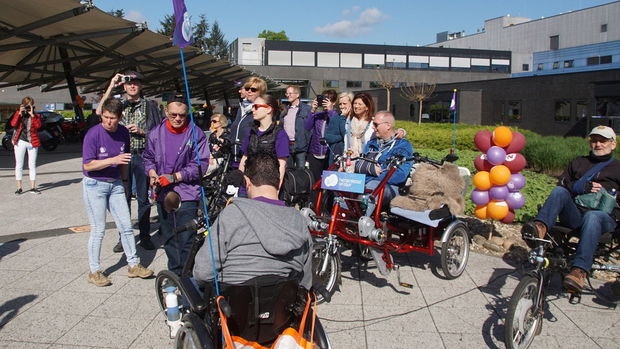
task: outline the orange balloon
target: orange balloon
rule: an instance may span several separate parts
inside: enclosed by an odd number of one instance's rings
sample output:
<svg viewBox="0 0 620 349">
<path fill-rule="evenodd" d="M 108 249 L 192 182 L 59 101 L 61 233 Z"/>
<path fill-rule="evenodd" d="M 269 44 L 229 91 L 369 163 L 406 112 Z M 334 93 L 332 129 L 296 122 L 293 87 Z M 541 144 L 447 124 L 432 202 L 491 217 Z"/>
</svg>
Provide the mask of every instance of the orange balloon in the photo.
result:
<svg viewBox="0 0 620 349">
<path fill-rule="evenodd" d="M 503 165 L 497 165 L 493 166 L 489 172 L 489 179 L 491 184 L 498 186 L 506 185 L 510 181 L 511 175 L 511 171 L 507 166 Z"/>
<path fill-rule="evenodd" d="M 511 131 L 508 127 L 504 126 L 500 126 L 495 128 L 492 134 L 492 140 L 494 144 L 500 147 L 505 147 L 509 145 L 512 141 L 513 136 Z"/>
<path fill-rule="evenodd" d="M 487 216 L 496 220 L 501 220 L 505 218 L 509 211 L 509 209 L 508 204 L 504 201 L 499 201 L 491 200 L 487 205 Z"/>
<path fill-rule="evenodd" d="M 476 206 L 474 210 L 474 213 L 477 218 L 482 219 L 486 219 L 488 218 L 487 211 L 487 205 L 483 205 L 479 206 Z"/>
<path fill-rule="evenodd" d="M 474 175 L 473 179 L 473 183 L 475 187 L 479 190 L 485 191 L 491 188 L 492 185 L 490 179 L 490 173 L 487 171 L 479 171 Z M 509 176 L 510 178 L 510 174 L 509 172 Z"/>
</svg>

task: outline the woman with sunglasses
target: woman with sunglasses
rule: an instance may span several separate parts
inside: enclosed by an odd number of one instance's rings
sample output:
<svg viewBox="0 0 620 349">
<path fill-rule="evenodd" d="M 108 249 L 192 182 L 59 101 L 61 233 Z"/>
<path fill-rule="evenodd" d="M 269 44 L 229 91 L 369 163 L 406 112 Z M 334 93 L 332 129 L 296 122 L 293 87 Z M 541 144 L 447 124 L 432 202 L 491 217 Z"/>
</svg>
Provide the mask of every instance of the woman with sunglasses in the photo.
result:
<svg viewBox="0 0 620 349">
<path fill-rule="evenodd" d="M 220 152 L 223 142 L 228 139 L 229 134 L 227 117 L 220 113 L 216 113 L 211 116 L 210 125 L 211 134 L 209 136 L 209 145 L 211 156 L 209 160 L 209 165 L 205 175 L 209 175 L 216 169 L 217 169 L 222 162 L 225 154 Z"/>
<path fill-rule="evenodd" d="M 240 159 L 243 154 L 240 145 L 242 141 L 248 137 L 249 131 L 253 124 L 252 111 L 252 105 L 258 97 L 266 93 L 267 89 L 267 85 L 265 81 L 258 77 L 250 77 L 242 87 L 240 95 L 242 98 L 240 105 L 235 118 L 230 128 L 230 132 L 228 139 L 233 143 L 233 153 L 234 155 L 232 167 L 237 168 L 239 167 Z"/>
<path fill-rule="evenodd" d="M 270 95 L 263 95 L 254 99 L 253 110 L 253 119 L 255 123 L 251 129 L 247 138 L 242 142 L 241 149 L 243 153 L 238 170 L 244 171 L 245 160 L 248 156 L 260 152 L 268 152 L 276 155 L 280 164 L 279 169 L 280 185 L 282 182 L 289 153 L 289 139 L 287 134 L 281 125 L 277 125 L 274 121 L 275 114 L 279 112 L 279 104 L 277 99 Z"/>
</svg>

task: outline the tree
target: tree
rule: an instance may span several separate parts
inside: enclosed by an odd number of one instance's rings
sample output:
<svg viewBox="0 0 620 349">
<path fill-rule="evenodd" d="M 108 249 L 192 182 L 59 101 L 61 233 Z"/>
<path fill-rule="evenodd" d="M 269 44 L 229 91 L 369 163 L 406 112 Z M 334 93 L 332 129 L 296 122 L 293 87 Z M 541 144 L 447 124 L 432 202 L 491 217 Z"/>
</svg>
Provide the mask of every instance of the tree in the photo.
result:
<svg viewBox="0 0 620 349">
<path fill-rule="evenodd" d="M 163 35 L 171 37 L 173 36 L 175 25 L 175 20 L 173 15 L 165 15 L 163 19 L 160 21 L 161 29 L 158 29 L 157 32 Z"/>
<path fill-rule="evenodd" d="M 205 14 L 199 16 L 200 21 L 197 24 L 193 25 L 193 37 L 194 41 L 193 46 L 203 50 L 203 51 L 216 57 L 219 59 L 225 59 L 228 55 L 228 42 L 226 41 L 217 21 L 216 21 L 210 29 Z M 173 36 L 175 25 L 176 25 L 174 15 L 165 15 L 163 20 L 160 21 L 161 29 L 158 29 L 157 32 L 170 37 Z"/>
<path fill-rule="evenodd" d="M 120 10 L 111 10 L 108 12 L 109 14 L 119 18 L 123 18 L 125 17 L 125 13 L 123 9 L 118 9 Z"/>
<path fill-rule="evenodd" d="M 400 85 L 399 82 L 399 77 L 400 75 L 396 69 L 392 68 L 388 68 L 380 69 L 382 68 L 377 68 L 378 79 L 377 84 L 386 90 L 387 107 L 386 108 L 387 110 L 391 110 L 391 89 Z"/>
<path fill-rule="evenodd" d="M 262 32 L 258 34 L 258 38 L 263 38 L 267 40 L 282 41 L 289 41 L 289 39 L 284 30 L 283 30 L 279 32 L 275 32 L 268 30 L 263 30 Z"/>
<path fill-rule="evenodd" d="M 422 114 L 422 107 L 423 101 L 429 98 L 433 94 L 437 84 L 429 84 L 424 82 L 420 83 L 414 83 L 410 86 L 405 86 L 401 87 L 401 95 L 405 98 L 410 101 L 415 101 L 419 103 L 419 109 L 418 124 L 421 124 Z"/>
<path fill-rule="evenodd" d="M 217 21 L 215 21 L 212 25 L 209 38 L 207 40 L 207 46 L 208 48 L 207 53 L 211 54 L 219 59 L 224 59 L 228 57 L 228 42 L 225 38 L 221 30 Z"/>
</svg>

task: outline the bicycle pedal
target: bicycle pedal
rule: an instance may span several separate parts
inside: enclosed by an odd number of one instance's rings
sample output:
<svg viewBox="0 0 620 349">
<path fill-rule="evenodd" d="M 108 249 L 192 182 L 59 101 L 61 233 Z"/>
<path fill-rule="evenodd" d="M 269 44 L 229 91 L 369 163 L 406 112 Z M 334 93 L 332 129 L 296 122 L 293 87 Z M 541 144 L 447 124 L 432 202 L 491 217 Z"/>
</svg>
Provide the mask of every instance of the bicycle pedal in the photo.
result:
<svg viewBox="0 0 620 349">
<path fill-rule="evenodd" d="M 393 269 L 395 270 L 398 282 L 401 287 L 404 287 L 412 289 L 413 287 L 413 285 L 405 282 L 402 282 L 400 276 L 400 269 L 398 265 L 394 265 L 394 267 Z"/>
</svg>

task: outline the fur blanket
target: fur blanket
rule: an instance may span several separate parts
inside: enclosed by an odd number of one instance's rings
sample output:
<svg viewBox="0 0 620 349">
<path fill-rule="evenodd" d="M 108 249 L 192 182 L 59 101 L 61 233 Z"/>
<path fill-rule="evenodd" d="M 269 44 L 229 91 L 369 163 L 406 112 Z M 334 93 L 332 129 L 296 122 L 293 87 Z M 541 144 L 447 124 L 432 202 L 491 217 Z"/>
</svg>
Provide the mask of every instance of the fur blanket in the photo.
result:
<svg viewBox="0 0 620 349">
<path fill-rule="evenodd" d="M 404 196 L 398 196 L 392 199 L 390 203 L 391 207 L 398 207 L 409 210 L 420 211 L 439 208 L 444 204 L 448 206 L 452 214 L 459 215 L 463 213 L 465 205 L 464 197 L 465 187 L 465 180 L 460 176 L 458 166 L 451 163 L 444 163 L 440 168 L 427 163 L 420 163 L 413 166 L 415 170 L 411 176 L 412 184 L 409 188 L 409 193 Z"/>
</svg>

